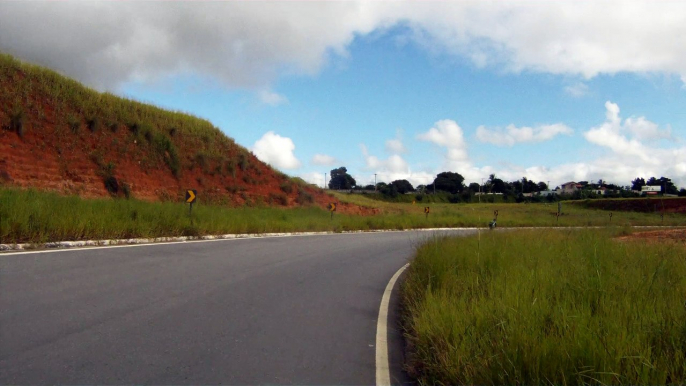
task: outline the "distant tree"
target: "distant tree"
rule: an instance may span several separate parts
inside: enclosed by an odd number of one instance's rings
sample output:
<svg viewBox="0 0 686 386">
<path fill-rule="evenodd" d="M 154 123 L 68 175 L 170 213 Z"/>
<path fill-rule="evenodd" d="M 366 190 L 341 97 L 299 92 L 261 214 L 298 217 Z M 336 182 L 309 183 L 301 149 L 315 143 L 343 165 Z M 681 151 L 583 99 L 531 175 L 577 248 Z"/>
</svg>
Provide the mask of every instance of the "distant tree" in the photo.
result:
<svg viewBox="0 0 686 386">
<path fill-rule="evenodd" d="M 506 193 L 508 189 L 504 181 L 498 178 L 494 178 L 490 181 L 492 185 L 491 192 L 498 193 Z"/>
<path fill-rule="evenodd" d="M 382 194 L 389 197 L 396 197 L 398 194 L 398 190 L 396 186 L 391 183 L 392 184 L 387 184 L 383 183 L 381 186 L 381 184 L 377 184 L 377 190 Z"/>
<path fill-rule="evenodd" d="M 374 190 L 375 188 L 375 186 L 371 184 L 367 185 L 364 188 L 364 190 Z"/>
<path fill-rule="evenodd" d="M 472 183 L 470 183 L 468 187 L 469 191 L 475 193 L 480 191 L 480 186 L 478 183 L 474 182 Z"/>
<path fill-rule="evenodd" d="M 439 173 L 433 183 L 426 188 L 431 191 L 432 191 L 435 185 L 435 189 L 447 192 L 454 194 L 461 192 L 464 188 L 464 177 L 458 173 L 450 172 L 443 172 Z"/>
<path fill-rule="evenodd" d="M 683 188 L 679 190 L 678 196 L 682 197 L 686 197 L 686 188 Z"/>
<path fill-rule="evenodd" d="M 331 178 L 328 185 L 330 189 L 341 190 L 351 189 L 356 186 L 356 182 L 354 178 L 347 173 L 347 169 L 345 167 L 341 167 L 336 169 L 331 170 Z"/>
<path fill-rule="evenodd" d="M 538 188 L 538 191 L 544 191 L 548 190 L 548 185 L 542 181 L 537 184 Z"/>
<path fill-rule="evenodd" d="M 513 181 L 506 184 L 509 186 L 509 190 L 510 190 L 516 194 L 522 194 L 525 188 L 525 184 L 521 181 Z"/>
<path fill-rule="evenodd" d="M 416 192 L 420 193 L 424 193 L 427 187 L 425 186 L 427 185 L 418 185 L 415 189 Z"/>
<path fill-rule="evenodd" d="M 638 178 L 638 177 L 632 181 L 631 190 L 640 191 L 643 186 L 646 186 L 646 183 L 644 179 L 642 178 Z"/>
<path fill-rule="evenodd" d="M 403 194 L 414 191 L 415 190 L 414 188 L 409 181 L 408 181 L 404 179 L 402 180 L 396 180 L 391 183 L 396 188 L 398 193 Z"/>
<path fill-rule="evenodd" d="M 529 180 L 525 177 L 523 177 L 521 181 L 522 187 L 524 193 L 530 193 L 539 191 L 539 185 L 534 182 L 533 180 Z M 519 189 L 515 191 L 519 192 Z"/>
<path fill-rule="evenodd" d="M 663 193 L 672 194 L 678 194 L 678 189 L 673 183 L 670 178 L 662 177 L 658 179 L 654 177 L 650 177 L 646 182 L 646 186 L 660 186 Z"/>
</svg>

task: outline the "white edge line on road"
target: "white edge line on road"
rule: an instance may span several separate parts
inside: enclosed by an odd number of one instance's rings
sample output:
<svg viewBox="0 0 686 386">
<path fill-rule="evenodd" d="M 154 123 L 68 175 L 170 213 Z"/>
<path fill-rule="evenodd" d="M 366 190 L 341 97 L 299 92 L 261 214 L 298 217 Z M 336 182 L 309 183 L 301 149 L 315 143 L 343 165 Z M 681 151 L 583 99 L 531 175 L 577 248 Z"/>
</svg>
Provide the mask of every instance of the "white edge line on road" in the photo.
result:
<svg viewBox="0 0 686 386">
<path fill-rule="evenodd" d="M 390 299 L 393 289 L 398 278 L 409 265 L 408 262 L 396 272 L 390 280 L 386 287 L 382 297 L 377 324 L 376 341 L 376 385 L 391 385 L 390 372 L 390 366 L 388 354 L 388 343 L 387 339 L 388 327 L 388 315 L 390 303 Z"/>
</svg>

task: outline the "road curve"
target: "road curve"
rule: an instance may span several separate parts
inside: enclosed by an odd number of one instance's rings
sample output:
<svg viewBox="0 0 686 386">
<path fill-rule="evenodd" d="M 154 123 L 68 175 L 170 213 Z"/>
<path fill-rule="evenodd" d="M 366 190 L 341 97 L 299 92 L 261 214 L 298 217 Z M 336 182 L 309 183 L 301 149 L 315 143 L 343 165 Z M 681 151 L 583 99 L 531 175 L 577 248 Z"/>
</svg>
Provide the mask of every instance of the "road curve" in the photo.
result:
<svg viewBox="0 0 686 386">
<path fill-rule="evenodd" d="M 409 260 L 415 246 L 432 234 L 427 232 L 412 231 L 200 242 L 8 255 L 0 255 L 0 384 L 374 384 L 376 328 L 379 306 L 384 289 L 395 272 Z M 398 332 L 390 330 L 389 339 L 393 383 L 405 381 L 400 370 L 402 345 Z M 454 235 L 469 231 L 449 231 Z"/>
</svg>

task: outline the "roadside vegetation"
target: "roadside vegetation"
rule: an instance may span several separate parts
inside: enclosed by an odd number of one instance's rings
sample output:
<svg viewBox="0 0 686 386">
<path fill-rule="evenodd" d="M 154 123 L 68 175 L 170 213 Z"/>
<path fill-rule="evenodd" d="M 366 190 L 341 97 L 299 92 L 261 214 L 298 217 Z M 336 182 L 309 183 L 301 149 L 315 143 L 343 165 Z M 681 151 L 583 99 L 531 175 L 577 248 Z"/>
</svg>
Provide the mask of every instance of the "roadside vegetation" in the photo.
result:
<svg viewBox="0 0 686 386">
<path fill-rule="evenodd" d="M 686 378 L 686 264 L 683 244 L 614 241 L 612 236 L 631 232 L 622 227 L 603 230 L 523 230 L 512 232 L 483 232 L 475 237 L 434 239 L 421 246 L 407 273 L 402 292 L 405 308 L 405 326 L 410 348 L 408 370 L 423 384 L 685 384 Z"/>
<path fill-rule="evenodd" d="M 194 236 L 233 233 L 253 233 L 307 231 L 334 231 L 447 227 L 485 227 L 493 218 L 493 210 L 498 210 L 498 227 L 549 226 L 668 225 L 686 225 L 684 214 L 668 214 L 663 221 L 659 215 L 633 212 L 617 213 L 610 219 L 607 212 L 569 205 L 563 206 L 563 216 L 556 217 L 557 206 L 540 204 L 431 204 L 428 217 L 424 212 L 424 205 L 418 205 L 380 202 L 356 195 L 335 194 L 333 201 L 350 202 L 357 205 L 378 208 L 378 214 L 365 216 L 335 213 L 332 217 L 329 212 L 315 205 L 304 202 L 302 207 L 286 208 L 275 206 L 268 198 L 251 206 L 231 207 L 223 205 L 206 205 L 201 196 L 189 216 L 189 205 L 178 202 L 150 202 L 133 199 L 86 199 L 29 189 L 0 188 L 0 243 L 40 242 L 95 239 L 173 236 Z"/>
</svg>

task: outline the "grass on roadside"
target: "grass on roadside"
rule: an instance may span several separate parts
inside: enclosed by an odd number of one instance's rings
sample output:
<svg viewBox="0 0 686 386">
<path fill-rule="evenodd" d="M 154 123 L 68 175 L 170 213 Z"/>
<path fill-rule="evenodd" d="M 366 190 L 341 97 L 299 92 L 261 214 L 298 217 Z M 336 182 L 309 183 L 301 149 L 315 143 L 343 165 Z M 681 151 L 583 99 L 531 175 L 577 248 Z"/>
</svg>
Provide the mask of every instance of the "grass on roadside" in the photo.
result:
<svg viewBox="0 0 686 386">
<path fill-rule="evenodd" d="M 423 245 L 409 269 L 403 288 L 407 331 L 411 349 L 409 368 L 422 384 L 683 384 L 686 380 L 686 260 L 683 245 L 615 241 L 610 238 L 614 233 L 627 233 L 624 228 L 612 230 L 535 230 L 504 232 L 482 232 L 480 237 L 437 239 Z"/>
<path fill-rule="evenodd" d="M 421 205 L 380 203 L 369 200 L 358 204 L 379 207 L 382 213 L 371 216 L 359 216 L 334 213 L 333 220 L 326 210 L 314 206 L 288 209 L 261 206 L 236 208 L 206 205 L 201 200 L 194 206 L 192 219 L 189 215 L 188 204 L 117 199 L 84 199 L 74 196 L 62 196 L 54 193 L 0 187 L 0 243 L 41 242 L 71 240 L 192 235 L 305 231 L 333 231 L 446 227 L 485 227 L 492 217 L 493 210 L 499 209 L 498 226 L 520 227 L 525 226 L 546 226 L 609 225 L 608 219 L 603 211 L 576 208 L 558 222 L 549 212 L 553 208 L 542 205 L 504 204 L 437 204 L 431 206 L 431 212 L 427 218 Z M 659 216 L 642 213 L 626 213 L 621 215 L 615 215 L 613 225 L 661 225 Z M 665 225 L 683 225 L 686 219 L 682 214 L 665 218 Z"/>
</svg>

